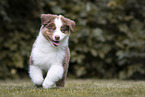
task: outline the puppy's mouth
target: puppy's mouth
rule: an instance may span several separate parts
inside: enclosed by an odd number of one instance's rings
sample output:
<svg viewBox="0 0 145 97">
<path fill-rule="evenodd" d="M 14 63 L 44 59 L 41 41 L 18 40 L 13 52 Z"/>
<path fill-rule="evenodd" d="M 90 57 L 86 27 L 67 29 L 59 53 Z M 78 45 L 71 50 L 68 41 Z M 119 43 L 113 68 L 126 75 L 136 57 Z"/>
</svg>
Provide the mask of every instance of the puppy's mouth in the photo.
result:
<svg viewBox="0 0 145 97">
<path fill-rule="evenodd" d="M 60 41 L 55 41 L 53 40 L 51 41 L 54 46 L 56 46 L 60 45 Z"/>
<path fill-rule="evenodd" d="M 60 45 L 60 41 L 56 41 L 52 39 L 48 36 L 49 39 L 54 46 L 56 46 Z"/>
</svg>

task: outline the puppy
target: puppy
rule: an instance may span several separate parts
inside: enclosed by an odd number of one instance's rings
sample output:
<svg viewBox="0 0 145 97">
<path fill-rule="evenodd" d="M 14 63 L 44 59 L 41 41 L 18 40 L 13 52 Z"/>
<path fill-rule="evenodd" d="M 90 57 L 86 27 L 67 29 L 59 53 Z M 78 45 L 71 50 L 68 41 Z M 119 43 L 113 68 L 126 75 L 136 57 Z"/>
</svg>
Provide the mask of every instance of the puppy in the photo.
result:
<svg viewBox="0 0 145 97">
<path fill-rule="evenodd" d="M 41 23 L 42 25 L 40 29 L 39 34 L 37 37 L 36 41 L 34 42 L 30 58 L 29 75 L 34 85 L 39 86 L 44 86 L 42 87 L 46 89 L 48 88 L 52 88 L 52 87 L 55 83 L 57 87 L 64 87 L 65 81 L 67 75 L 68 69 L 69 64 L 70 54 L 68 46 L 68 42 L 70 33 L 70 31 L 74 31 L 75 23 L 75 22 L 69 19 L 68 19 L 61 15 L 42 14 L 41 17 Z M 42 72 L 46 72 L 47 73 L 45 77 Z"/>
</svg>

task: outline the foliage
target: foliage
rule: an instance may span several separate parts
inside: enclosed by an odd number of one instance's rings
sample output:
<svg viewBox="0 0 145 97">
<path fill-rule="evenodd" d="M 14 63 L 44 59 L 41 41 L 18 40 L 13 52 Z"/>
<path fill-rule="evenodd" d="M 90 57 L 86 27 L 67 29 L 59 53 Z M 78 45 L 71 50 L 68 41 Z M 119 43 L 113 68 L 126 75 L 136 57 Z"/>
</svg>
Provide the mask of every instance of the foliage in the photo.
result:
<svg viewBox="0 0 145 97">
<path fill-rule="evenodd" d="M 10 76 L 22 75 L 21 71 L 22 72 L 26 72 L 28 69 L 28 62 L 31 49 L 33 43 L 38 33 L 40 25 L 40 14 L 43 13 L 61 14 L 76 21 L 76 25 L 75 32 L 71 34 L 70 41 L 69 45 L 71 50 L 71 59 L 69 71 L 70 75 L 83 78 L 85 77 L 108 78 L 118 78 L 122 79 L 135 78 L 142 78 L 143 75 L 145 75 L 145 45 L 145 27 L 144 23 L 145 13 L 145 0 L 101 0 L 74 0 L 70 1 L 66 0 L 61 1 L 59 0 L 39 0 L 35 1 L 31 0 L 20 1 L 16 0 L 11 1 L 9 0 L 0 1 L 0 12 L 0 22 L 2 23 L 0 27 L 0 45 L 0 52 L 1 50 L 0 63 L 1 66 L 0 71 L 0 77 L 2 78 Z"/>
</svg>

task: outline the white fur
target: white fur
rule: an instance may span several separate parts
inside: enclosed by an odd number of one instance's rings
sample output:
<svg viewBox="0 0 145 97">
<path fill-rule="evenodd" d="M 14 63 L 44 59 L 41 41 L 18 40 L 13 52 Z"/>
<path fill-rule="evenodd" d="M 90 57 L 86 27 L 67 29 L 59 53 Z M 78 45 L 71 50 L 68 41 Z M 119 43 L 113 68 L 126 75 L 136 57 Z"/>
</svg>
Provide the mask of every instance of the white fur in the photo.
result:
<svg viewBox="0 0 145 97">
<path fill-rule="evenodd" d="M 62 66 L 60 65 L 52 65 L 48 72 L 46 77 L 43 83 L 43 88 L 51 88 L 52 86 L 52 84 L 53 86 L 55 82 L 62 78 L 62 77 L 64 70 Z"/>
<path fill-rule="evenodd" d="M 62 33 L 60 29 L 61 29 L 62 23 L 61 18 L 60 20 L 61 16 L 60 14 L 58 20 L 57 17 L 54 21 L 55 24 L 57 24 L 56 27 L 56 29 L 53 35 L 53 40 L 55 40 L 55 36 L 57 35 L 60 36 L 60 40 L 61 40 L 67 35 L 63 33 Z"/>
<path fill-rule="evenodd" d="M 41 28 L 39 34 L 37 38 L 31 54 L 33 62 L 33 65 L 30 65 L 29 70 L 29 74 L 35 86 L 36 85 L 42 85 L 44 89 L 45 88 L 51 88 L 55 82 L 62 78 L 64 72 L 62 64 L 65 56 L 65 48 L 68 44 L 68 42 L 69 36 L 63 35 L 63 34 L 60 30 L 61 25 L 62 27 L 62 22 L 60 18 L 62 16 L 59 16 L 59 19 L 55 18 L 56 31 L 54 35 L 60 35 L 61 39 L 61 41 L 60 45 L 56 47 L 54 46 L 52 46 L 51 42 L 45 39 L 41 32 Z M 47 75 L 45 79 L 44 80 L 42 72 L 43 70 L 47 72 Z"/>
<path fill-rule="evenodd" d="M 35 85 L 41 85 L 42 84 L 44 79 L 43 78 L 42 70 L 38 67 L 34 65 L 30 65 L 30 72 L 29 70 L 30 77 L 31 77 L 34 84 Z M 36 75 L 36 73 L 37 73 L 37 74 Z"/>
</svg>

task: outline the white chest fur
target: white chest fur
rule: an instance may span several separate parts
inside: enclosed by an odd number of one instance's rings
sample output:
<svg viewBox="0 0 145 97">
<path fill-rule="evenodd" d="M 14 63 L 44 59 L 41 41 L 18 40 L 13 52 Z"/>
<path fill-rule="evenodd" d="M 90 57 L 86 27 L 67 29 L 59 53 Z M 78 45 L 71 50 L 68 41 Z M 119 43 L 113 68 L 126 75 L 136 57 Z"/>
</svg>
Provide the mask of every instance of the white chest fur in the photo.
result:
<svg viewBox="0 0 145 97">
<path fill-rule="evenodd" d="M 37 36 L 37 39 L 32 50 L 32 54 L 31 54 L 33 62 L 33 65 L 36 65 L 42 69 L 47 71 L 50 67 L 50 66 L 55 65 L 62 65 L 65 55 L 65 48 L 68 44 L 68 38 L 65 39 L 62 44 L 59 45 L 59 47 L 56 47 L 52 46 L 50 42 L 44 38 L 44 37 L 41 33 L 40 31 L 38 38 Z"/>
</svg>

